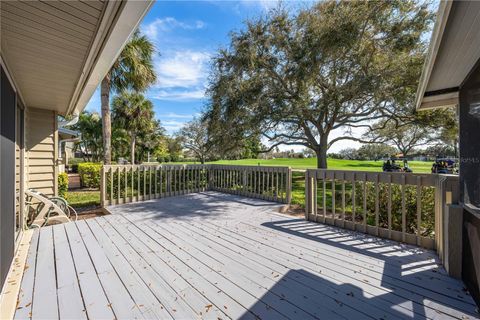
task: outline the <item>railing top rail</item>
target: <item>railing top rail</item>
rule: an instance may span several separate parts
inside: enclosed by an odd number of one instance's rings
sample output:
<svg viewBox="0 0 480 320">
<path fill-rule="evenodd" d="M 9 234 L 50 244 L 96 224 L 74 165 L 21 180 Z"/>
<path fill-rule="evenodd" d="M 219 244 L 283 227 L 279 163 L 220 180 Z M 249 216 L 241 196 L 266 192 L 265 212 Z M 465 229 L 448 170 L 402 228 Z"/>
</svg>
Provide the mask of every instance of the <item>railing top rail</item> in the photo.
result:
<svg viewBox="0 0 480 320">
<path fill-rule="evenodd" d="M 287 171 L 291 169 L 291 167 L 285 166 L 273 166 L 253 165 L 238 165 L 218 164 L 209 164 L 210 167 L 215 168 L 233 168 L 240 169 L 261 170 L 269 170 L 274 169 Z"/>
<path fill-rule="evenodd" d="M 375 172 L 343 170 L 319 169 L 307 169 L 306 174 L 312 178 L 314 176 L 319 179 L 335 179 L 347 181 L 361 181 L 400 184 L 411 185 L 434 186 L 439 179 L 444 179 L 452 183 L 458 183 L 458 176 L 454 175 L 447 175 L 424 173 L 389 172 Z"/>
<path fill-rule="evenodd" d="M 118 164 L 104 165 L 102 166 L 106 168 L 115 167 L 160 167 L 169 168 L 171 167 L 182 168 L 186 167 L 191 168 L 193 167 L 204 168 L 208 167 L 210 165 L 194 164 L 154 164 L 148 163 L 150 164 L 133 164 L 135 165 L 129 164 Z"/>
<path fill-rule="evenodd" d="M 245 165 L 239 165 L 217 164 L 155 164 L 150 163 L 146 164 L 118 164 L 102 165 L 106 168 L 115 167 L 179 167 L 177 168 L 186 167 L 199 167 L 203 168 L 207 167 L 218 168 L 227 168 L 248 169 L 265 170 L 269 169 L 288 170 L 292 168 L 285 166 L 267 166 Z"/>
</svg>

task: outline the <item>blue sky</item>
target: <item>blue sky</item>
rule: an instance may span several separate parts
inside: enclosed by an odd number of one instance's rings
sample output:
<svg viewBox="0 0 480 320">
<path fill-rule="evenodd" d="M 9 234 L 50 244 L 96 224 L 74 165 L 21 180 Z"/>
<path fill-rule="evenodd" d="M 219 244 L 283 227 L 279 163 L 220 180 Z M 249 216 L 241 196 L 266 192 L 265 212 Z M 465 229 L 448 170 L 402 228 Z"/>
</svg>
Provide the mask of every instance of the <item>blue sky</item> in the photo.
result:
<svg viewBox="0 0 480 320">
<path fill-rule="evenodd" d="M 268 13 L 268 10 L 277 6 L 278 1 L 256 1 L 252 0 L 234 1 L 164 1 L 160 0 L 155 3 L 141 24 L 140 28 L 154 43 L 159 53 L 154 60 L 159 82 L 146 92 L 147 97 L 154 103 L 156 115 L 169 134 L 176 132 L 183 124 L 199 114 L 206 103 L 204 93 L 208 78 L 211 58 L 220 48 L 229 45 L 229 32 L 242 29 L 244 20 Z M 100 95 L 98 89 L 87 106 L 87 110 L 100 112 Z M 306 6 L 305 2 L 283 2 L 291 10 L 295 10 L 299 7 Z M 346 146 L 341 143 L 335 145 L 331 151 L 340 150 Z M 347 146 L 352 147 L 354 143 L 347 141 Z M 291 145 L 281 149 L 292 149 Z M 293 149 L 301 150 L 300 146 Z"/>
</svg>

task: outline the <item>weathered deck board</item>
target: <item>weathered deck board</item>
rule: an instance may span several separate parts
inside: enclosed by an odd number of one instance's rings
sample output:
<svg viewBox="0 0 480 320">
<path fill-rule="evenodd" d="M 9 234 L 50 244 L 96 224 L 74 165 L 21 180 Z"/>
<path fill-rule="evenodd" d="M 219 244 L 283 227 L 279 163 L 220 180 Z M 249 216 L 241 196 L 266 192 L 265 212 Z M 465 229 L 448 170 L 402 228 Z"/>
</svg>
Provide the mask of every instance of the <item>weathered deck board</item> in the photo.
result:
<svg viewBox="0 0 480 320">
<path fill-rule="evenodd" d="M 58 318 L 58 308 L 56 296 L 56 271 L 54 267 L 54 248 L 52 227 L 41 228 L 40 232 L 36 266 L 35 275 L 35 283 L 33 299 L 32 314 L 32 319 L 51 319 Z"/>
<path fill-rule="evenodd" d="M 442 302 L 453 306 L 462 307 L 467 310 L 471 310 L 471 304 L 465 303 L 464 299 L 468 301 L 468 296 L 461 292 L 448 288 L 440 283 L 435 286 L 430 286 L 429 290 L 424 288 L 422 276 L 411 280 L 408 276 L 402 277 L 405 279 L 397 279 L 385 274 L 373 272 L 369 269 L 358 267 L 351 263 L 344 264 L 333 259 L 329 259 L 327 255 L 320 254 L 316 256 L 308 256 L 307 254 L 297 253 L 281 241 L 273 242 L 266 237 L 259 238 L 251 234 L 248 230 L 244 229 L 232 231 L 222 227 L 214 231 L 221 232 L 227 241 L 234 241 L 237 243 L 245 243 L 247 246 L 253 244 L 260 244 L 263 252 L 268 252 L 273 260 L 281 257 L 290 261 L 299 263 L 302 267 L 310 269 L 313 271 L 319 267 L 326 267 L 333 271 L 340 269 L 362 276 L 367 282 L 372 283 L 376 282 L 388 284 L 396 288 L 401 288 L 410 292 L 418 294 L 425 297 L 431 296 Z M 415 280 L 419 281 L 417 286 L 412 283 Z M 454 292 L 457 296 L 448 297 Z M 205 226 L 206 229 L 211 226 Z"/>
<path fill-rule="evenodd" d="M 258 199 L 250 199 L 212 192 L 206 192 L 145 202 L 109 207 L 113 215 L 44 228 L 34 233 L 27 261 L 29 267 L 25 270 L 16 318 L 43 317 L 106 319 L 121 318 L 193 319 L 197 318 L 244 319 L 403 319 L 421 318 L 434 319 L 479 319 L 472 299 L 465 293 L 461 282 L 447 276 L 433 252 L 274 213 L 277 205 Z"/>
<path fill-rule="evenodd" d="M 137 305 L 143 313 L 146 319 L 152 319 L 156 318 L 167 319 L 174 319 L 167 311 L 160 300 L 158 300 L 152 292 L 150 287 L 131 266 L 128 262 L 122 255 L 104 232 L 95 219 L 84 222 L 80 222 L 76 223 L 79 225 L 86 223 L 92 231 L 99 243 L 105 253 L 117 272 L 135 301 Z"/>
<path fill-rule="evenodd" d="M 140 256 L 151 264 L 155 266 L 155 271 L 177 292 L 178 296 L 182 296 L 184 299 L 192 308 L 199 315 L 206 318 L 211 319 L 225 318 L 225 315 L 220 308 L 214 306 L 211 301 L 202 295 L 203 291 L 209 289 L 207 284 L 203 283 L 203 286 L 197 286 L 203 290 L 197 291 L 195 285 L 200 277 L 188 279 L 193 270 L 182 270 L 183 272 L 176 269 L 181 266 L 170 266 L 165 260 L 160 258 L 153 249 L 147 246 L 148 239 L 140 239 L 141 232 L 134 235 L 126 228 L 120 224 L 116 224 L 111 226 L 116 229 Z"/>
<path fill-rule="evenodd" d="M 35 275 L 37 252 L 38 246 L 39 230 L 37 229 L 32 236 L 25 267 L 18 299 L 18 306 L 16 312 L 16 317 L 19 319 L 27 319 L 31 317 L 32 304 L 33 300 L 33 292 L 35 279 Z"/>
<path fill-rule="evenodd" d="M 158 243 L 181 260 L 186 261 L 194 259 L 200 263 L 195 263 L 196 270 L 200 272 L 204 278 L 218 286 L 221 291 L 236 299 L 244 306 L 250 306 L 261 300 L 261 305 L 250 311 L 261 319 L 287 319 L 275 310 L 275 302 L 285 304 L 279 296 L 272 304 L 271 299 L 262 298 L 264 291 L 256 295 L 251 293 L 251 291 L 258 291 L 261 287 L 252 282 L 248 282 L 241 278 L 230 273 L 230 266 L 221 265 L 219 261 L 214 259 L 203 252 L 199 250 L 195 250 L 194 254 L 189 253 L 195 248 L 184 245 L 178 245 L 174 235 L 168 233 L 166 237 L 158 232 L 160 227 L 142 226 L 142 230 Z M 206 262 L 202 261 L 206 258 Z"/>
<path fill-rule="evenodd" d="M 324 261 L 320 264 L 315 265 L 302 257 L 296 257 L 292 254 L 283 252 L 274 247 L 270 248 L 261 247 L 256 249 L 253 253 L 248 251 L 248 243 L 242 242 L 242 238 L 237 238 L 237 235 L 228 234 L 225 236 L 233 241 L 222 239 L 231 245 L 236 245 L 240 247 L 242 256 L 248 257 L 254 263 L 260 261 L 265 265 L 279 272 L 285 268 L 288 270 L 300 270 L 300 274 L 306 272 L 306 277 L 303 283 L 314 282 L 318 282 L 322 286 L 322 290 L 326 291 L 327 284 L 318 281 L 318 277 L 326 277 L 331 282 L 335 282 L 336 286 L 332 289 L 337 290 L 347 284 L 351 283 L 362 289 L 363 294 L 374 293 L 374 297 L 380 296 L 380 298 L 394 294 L 400 296 L 393 298 L 397 301 L 399 297 L 410 300 L 414 303 L 416 295 L 412 298 L 412 292 L 388 284 L 384 284 L 378 279 L 365 278 L 360 269 L 358 271 L 352 270 L 348 274 L 348 264 L 343 265 L 339 264 L 332 265 Z M 438 310 L 443 310 L 443 305 L 439 304 L 436 309 L 428 309 L 422 310 L 421 316 L 434 317 L 438 315 Z M 382 305 L 381 299 L 370 300 L 370 303 L 378 307 Z M 346 296 L 350 293 L 352 289 L 340 289 Z M 418 302 L 422 305 L 422 299 L 425 296 L 418 296 Z M 395 316 L 399 317 L 403 316 L 404 310 L 397 310 L 401 313 Z M 391 289 L 384 292 L 379 292 L 374 289 Z M 213 234 L 211 239 L 214 240 L 220 236 Z M 386 312 L 391 307 L 387 304 Z M 448 313 L 451 309 L 448 308 L 444 310 Z M 256 252 L 261 252 L 260 258 Z M 376 310 L 373 307 L 369 311 Z M 409 310 L 415 311 L 414 307 Z M 206 229 L 201 229 L 202 233 Z M 280 242 L 277 246 L 281 246 Z"/>
<path fill-rule="evenodd" d="M 161 246 L 156 243 L 146 234 L 136 227 L 128 224 L 117 223 L 119 219 L 115 219 L 115 228 L 125 234 L 136 237 L 144 244 L 144 253 L 149 256 L 149 260 L 157 263 L 159 258 L 163 261 L 159 265 L 164 264 L 178 273 L 178 275 L 196 291 L 196 288 L 203 288 L 199 293 L 205 299 L 204 304 L 200 304 L 202 316 L 208 317 L 209 313 L 213 314 L 213 318 L 222 318 L 227 315 L 223 313 L 223 309 L 228 310 L 228 314 L 234 318 L 238 318 L 245 314 L 244 319 L 254 319 L 253 313 L 249 316 L 248 309 L 244 308 L 236 301 L 231 298 L 212 284 L 204 279 L 202 274 L 197 272 L 197 265 L 193 264 L 191 267 L 183 262 L 174 255 Z M 212 305 L 207 311 L 205 307 L 208 305 Z M 214 309 L 219 311 L 213 313 Z"/>
<path fill-rule="evenodd" d="M 53 231 L 55 247 L 55 264 L 57 272 L 57 290 L 59 313 L 59 318 L 70 319 L 86 319 L 86 310 L 81 297 L 81 293 L 69 244 L 65 231 L 64 225 L 61 224 L 53 226 Z"/>
<path fill-rule="evenodd" d="M 171 287 L 169 283 L 156 272 L 156 266 L 151 265 L 147 262 L 134 250 L 130 247 L 129 242 L 125 240 L 105 221 L 99 221 L 102 219 L 97 219 L 101 227 L 105 230 L 109 237 L 115 244 L 118 249 L 144 281 L 146 281 L 157 298 L 161 299 L 163 304 L 169 313 L 176 317 L 183 319 L 194 318 L 198 317 L 195 311 L 190 308 L 188 304 L 184 301 L 182 296 L 177 294 Z"/>
<path fill-rule="evenodd" d="M 117 319 L 144 319 L 140 311 L 122 282 L 113 268 L 105 254 L 90 231 L 83 223 L 79 222 L 76 225 L 81 236 L 92 261 L 95 267 L 96 272 Z"/>
<path fill-rule="evenodd" d="M 97 274 L 95 268 L 85 247 L 82 239 L 76 227 L 75 223 L 66 223 L 65 228 L 69 241 L 79 283 L 86 308 L 87 314 L 90 319 L 113 319 L 115 316 L 110 302 L 106 296 Z"/>
</svg>

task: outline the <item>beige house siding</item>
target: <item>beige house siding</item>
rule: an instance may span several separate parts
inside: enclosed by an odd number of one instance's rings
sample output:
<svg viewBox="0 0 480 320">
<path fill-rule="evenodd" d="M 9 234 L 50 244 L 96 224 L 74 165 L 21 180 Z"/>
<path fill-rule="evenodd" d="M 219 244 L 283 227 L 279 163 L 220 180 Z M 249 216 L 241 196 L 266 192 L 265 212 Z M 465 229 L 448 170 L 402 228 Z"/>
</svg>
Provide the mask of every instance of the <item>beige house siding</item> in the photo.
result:
<svg viewBox="0 0 480 320">
<path fill-rule="evenodd" d="M 47 195 L 52 196 L 57 194 L 56 149 L 56 145 L 58 140 L 58 136 L 56 118 L 56 113 L 53 111 L 31 108 L 27 108 L 26 115 L 26 124 L 25 128 L 26 134 L 26 140 L 25 140 L 27 156 L 27 188 L 34 189 Z"/>
</svg>

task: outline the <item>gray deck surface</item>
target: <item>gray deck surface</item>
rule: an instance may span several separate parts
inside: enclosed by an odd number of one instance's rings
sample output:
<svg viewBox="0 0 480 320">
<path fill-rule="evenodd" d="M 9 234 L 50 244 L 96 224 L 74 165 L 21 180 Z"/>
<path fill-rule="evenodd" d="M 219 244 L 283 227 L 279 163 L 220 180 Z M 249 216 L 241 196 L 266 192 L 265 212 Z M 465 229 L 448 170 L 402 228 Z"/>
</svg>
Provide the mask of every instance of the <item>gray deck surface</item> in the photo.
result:
<svg viewBox="0 0 480 320">
<path fill-rule="evenodd" d="M 52 319 L 155 319 L 229 319 L 400 319 L 422 318 L 441 319 L 473 319 L 477 317 L 476 307 L 461 282 L 448 277 L 432 252 L 344 230 L 274 213 L 276 205 L 265 201 L 212 192 L 206 192 L 139 203 L 109 207 L 113 215 L 44 228 L 35 232 L 30 249 L 15 318 Z"/>
</svg>

